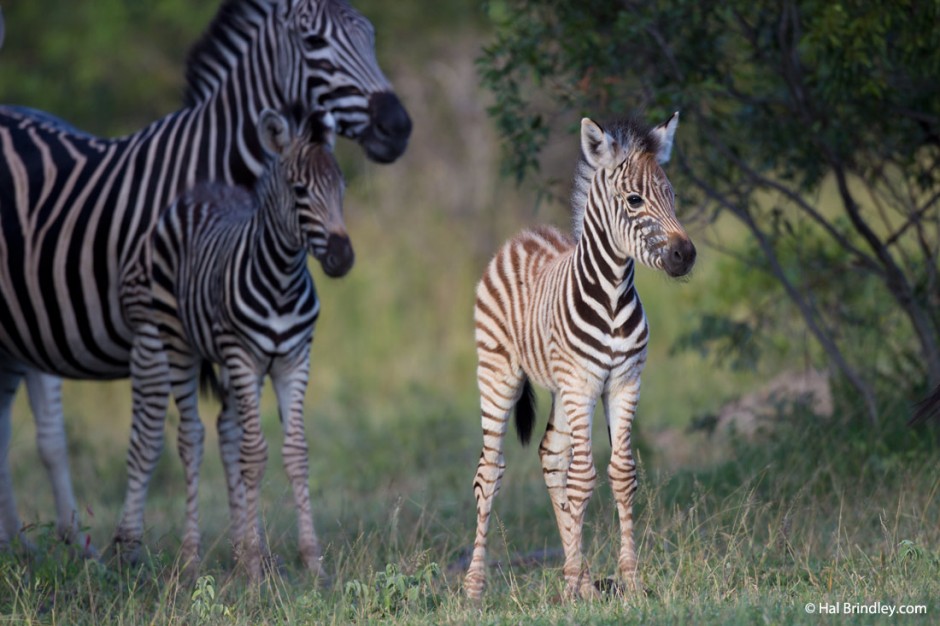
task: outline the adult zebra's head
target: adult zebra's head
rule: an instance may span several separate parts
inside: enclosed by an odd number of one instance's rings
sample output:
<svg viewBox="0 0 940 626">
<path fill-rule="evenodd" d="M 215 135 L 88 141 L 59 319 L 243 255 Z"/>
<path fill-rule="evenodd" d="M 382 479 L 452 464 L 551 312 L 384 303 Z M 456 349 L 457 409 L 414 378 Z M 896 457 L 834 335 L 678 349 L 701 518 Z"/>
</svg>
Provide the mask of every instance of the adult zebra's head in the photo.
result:
<svg viewBox="0 0 940 626">
<path fill-rule="evenodd" d="M 375 57 L 375 36 L 372 24 L 343 0 L 286 0 L 279 18 L 285 45 L 281 49 L 288 82 L 286 100 L 306 102 L 309 109 L 320 108 L 330 111 L 335 119 L 338 132 L 359 142 L 370 159 L 384 163 L 393 162 L 405 151 L 412 128 L 411 120 L 380 68 Z"/>
<path fill-rule="evenodd" d="M 650 267 L 663 270 L 672 277 L 684 276 L 692 270 L 697 250 L 676 217 L 673 189 L 661 166 L 669 160 L 679 113 L 674 113 L 666 122 L 651 130 L 632 120 L 613 124 L 606 130 L 590 119 L 584 118 L 581 125 L 581 140 L 582 156 L 576 175 L 572 202 L 575 213 L 575 232 L 580 237 L 582 229 L 594 228 L 608 235 L 614 253 L 633 258 Z"/>
<path fill-rule="evenodd" d="M 345 185 L 341 170 L 333 152 L 335 137 L 335 121 L 329 112 L 319 110 L 304 118 L 301 107 L 293 107 L 286 116 L 269 109 L 264 110 L 259 121 L 259 139 L 269 158 L 266 175 L 272 176 L 271 186 L 280 189 L 278 206 L 283 210 L 280 221 L 285 225 L 286 236 L 296 236 L 297 248 L 304 248 L 320 262 L 325 273 L 332 277 L 344 276 L 351 268 L 354 261 L 354 252 L 343 220 L 343 200 Z"/>
</svg>

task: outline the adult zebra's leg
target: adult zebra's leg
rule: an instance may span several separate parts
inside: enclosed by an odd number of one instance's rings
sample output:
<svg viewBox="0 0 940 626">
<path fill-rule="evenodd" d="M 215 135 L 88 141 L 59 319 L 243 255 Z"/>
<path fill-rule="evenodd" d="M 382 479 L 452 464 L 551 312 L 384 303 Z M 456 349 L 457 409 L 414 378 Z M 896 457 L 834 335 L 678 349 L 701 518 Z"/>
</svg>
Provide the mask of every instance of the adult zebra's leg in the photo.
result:
<svg viewBox="0 0 940 626">
<path fill-rule="evenodd" d="M 504 351 L 490 351 L 478 343 L 478 383 L 481 399 L 481 413 L 483 436 L 483 447 L 473 485 L 477 511 L 477 526 L 471 562 L 464 583 L 465 592 L 471 599 L 479 599 L 483 591 L 486 573 L 486 541 L 493 501 L 499 490 L 501 479 L 505 470 L 505 461 L 503 451 L 504 439 L 511 411 L 522 391 L 523 372 L 513 367 Z"/>
<path fill-rule="evenodd" d="M 28 546 L 29 544 L 21 533 L 21 523 L 16 507 L 9 464 L 9 449 L 12 431 L 12 404 L 19 384 L 23 377 L 24 370 L 16 365 L 5 363 L 0 363 L 0 548 L 6 548 L 14 537 L 19 537 L 22 543 Z"/>
<path fill-rule="evenodd" d="M 149 482 L 163 449 L 164 437 L 164 426 L 170 391 L 168 367 L 162 341 L 156 326 L 148 324 L 137 329 L 131 352 L 132 418 L 130 445 L 127 458 L 128 482 L 122 514 L 113 540 L 115 549 L 122 561 L 132 563 L 138 560 L 144 525 L 144 508 Z"/>
<path fill-rule="evenodd" d="M 571 459 L 567 474 L 566 494 L 570 518 L 570 528 L 567 533 L 562 530 L 562 540 L 565 553 L 565 564 L 563 569 L 568 593 L 573 596 L 592 597 L 598 594 L 590 578 L 589 568 L 584 564 L 582 545 L 584 514 L 593 492 L 596 482 L 596 472 L 592 455 L 591 429 L 592 417 L 596 400 L 583 394 L 563 390 L 556 401 L 562 405 L 561 409 L 566 415 L 571 435 Z"/>
<path fill-rule="evenodd" d="M 621 545 L 618 561 L 619 571 L 628 588 L 634 592 L 637 588 L 637 561 L 633 533 L 633 504 L 637 486 L 636 464 L 632 454 L 631 431 L 637 403 L 639 399 L 640 379 L 636 378 L 616 389 L 608 391 L 604 397 L 605 411 L 611 436 L 612 452 L 608 475 L 618 510 L 621 532 Z"/>
<path fill-rule="evenodd" d="M 178 431 L 178 453 L 183 465 L 187 491 L 186 502 L 186 517 L 181 552 L 181 561 L 185 570 L 192 572 L 196 570 L 199 564 L 200 534 L 198 516 L 198 502 L 199 474 L 203 453 L 205 430 L 198 413 L 198 381 L 200 361 L 186 349 L 185 345 L 174 345 L 170 356 L 169 375 L 173 395 L 180 415 L 180 423 Z"/>
<path fill-rule="evenodd" d="M 34 369 L 28 369 L 25 378 L 26 386 L 35 422 L 38 452 L 51 481 L 57 512 L 57 533 L 67 543 L 77 547 L 85 558 L 95 558 L 97 553 L 88 536 L 79 542 L 80 528 L 78 510 L 71 483 L 61 395 L 62 381 L 59 377 L 46 374 Z"/>
<path fill-rule="evenodd" d="M 271 373 L 274 389 L 277 396 L 280 416 L 284 433 L 282 453 L 285 470 L 291 483 L 298 517 L 298 539 L 301 556 L 307 570 L 317 576 L 322 575 L 321 550 L 314 528 L 309 491 L 308 447 L 305 431 L 303 406 L 309 371 L 309 344 L 305 344 L 305 348 L 296 362 L 274 368 Z"/>
<path fill-rule="evenodd" d="M 245 540 L 237 557 L 239 561 L 244 563 L 250 579 L 256 582 L 261 578 L 261 558 L 264 547 L 263 532 L 260 523 L 260 486 L 267 460 L 268 448 L 261 429 L 259 400 L 260 394 L 260 378 L 251 365 L 242 359 L 240 353 L 236 352 L 232 355 L 225 358 L 225 365 L 229 373 L 229 380 L 238 410 L 241 427 L 240 456 L 240 466 L 245 488 L 246 517 Z"/>
</svg>

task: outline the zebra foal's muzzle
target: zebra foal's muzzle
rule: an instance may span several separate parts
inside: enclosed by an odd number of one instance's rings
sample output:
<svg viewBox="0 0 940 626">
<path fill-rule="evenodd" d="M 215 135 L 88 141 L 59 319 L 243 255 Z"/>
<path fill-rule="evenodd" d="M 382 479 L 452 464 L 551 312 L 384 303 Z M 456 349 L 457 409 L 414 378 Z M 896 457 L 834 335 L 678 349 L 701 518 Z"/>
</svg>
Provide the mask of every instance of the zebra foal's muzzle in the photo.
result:
<svg viewBox="0 0 940 626">
<path fill-rule="evenodd" d="M 348 235 L 340 235 L 332 233 L 328 236 L 326 250 L 320 261 L 322 267 L 326 275 L 330 277 L 339 277 L 343 276 L 350 270 L 353 265 L 355 255 Z"/>
<path fill-rule="evenodd" d="M 694 265 L 697 253 L 694 245 L 687 235 L 672 235 L 669 239 L 668 243 L 663 250 L 663 268 L 669 276 L 675 278 L 684 276 L 690 272 Z"/>
<path fill-rule="evenodd" d="M 412 129 L 412 121 L 406 110 L 396 95 L 391 92 L 373 93 L 369 98 L 369 126 L 365 128 L 360 138 L 360 143 L 369 158 L 379 163 L 391 163 L 403 154 L 407 147 Z"/>
</svg>

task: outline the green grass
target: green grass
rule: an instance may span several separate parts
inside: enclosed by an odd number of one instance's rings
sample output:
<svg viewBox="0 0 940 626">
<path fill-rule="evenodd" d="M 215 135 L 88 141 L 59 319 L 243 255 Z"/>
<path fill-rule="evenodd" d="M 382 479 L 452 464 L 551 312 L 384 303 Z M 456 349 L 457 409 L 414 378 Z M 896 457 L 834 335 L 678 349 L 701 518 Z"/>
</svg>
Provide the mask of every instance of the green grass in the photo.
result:
<svg viewBox="0 0 940 626">
<path fill-rule="evenodd" d="M 311 437 L 314 511 L 332 581 L 319 585 L 305 577 L 295 553 L 294 516 L 287 483 L 275 452 L 263 488 L 269 544 L 284 560 L 284 569 L 253 590 L 233 571 L 226 533 L 226 509 L 217 455 L 208 453 L 202 498 L 205 558 L 201 582 L 181 578 L 174 564 L 182 518 L 181 475 L 174 458 L 161 465 L 148 511 L 148 558 L 141 568 L 122 571 L 113 564 L 78 560 L 55 540 L 47 516 L 27 532 L 40 551 L 0 556 L 0 614 L 22 623 L 221 623 L 258 624 L 341 623 L 364 620 L 398 623 L 815 623 L 827 618 L 804 613 L 806 603 L 926 605 L 927 615 L 904 617 L 905 623 L 935 623 L 940 595 L 940 484 L 935 445 L 918 434 L 896 428 L 874 433 L 851 422 L 826 422 L 805 414 L 784 415 L 773 432 L 757 442 L 700 438 L 699 445 L 714 446 L 725 460 L 666 472 L 660 454 L 648 453 L 640 459 L 637 534 L 643 592 L 633 597 L 574 603 L 563 601 L 557 534 L 534 450 L 508 443 L 508 467 L 490 539 L 489 585 L 482 604 L 469 603 L 459 591 L 475 520 L 470 483 L 479 446 L 477 426 L 445 399 L 418 393 L 398 400 L 402 417 L 375 422 L 366 411 L 327 416 L 318 426 L 332 438 Z M 588 512 L 585 548 L 595 578 L 615 575 L 617 519 L 606 480 L 602 477 Z M 91 534 L 102 547 L 121 498 L 104 476 L 104 489 L 80 481 L 80 498 L 96 511 Z M 602 429 L 596 433 L 596 464 L 603 470 L 609 450 Z M 848 623 L 881 623 L 886 617 L 838 616 Z M 281 441 L 271 415 L 265 424 L 272 444 Z M 20 474 L 19 487 L 31 482 Z"/>
</svg>

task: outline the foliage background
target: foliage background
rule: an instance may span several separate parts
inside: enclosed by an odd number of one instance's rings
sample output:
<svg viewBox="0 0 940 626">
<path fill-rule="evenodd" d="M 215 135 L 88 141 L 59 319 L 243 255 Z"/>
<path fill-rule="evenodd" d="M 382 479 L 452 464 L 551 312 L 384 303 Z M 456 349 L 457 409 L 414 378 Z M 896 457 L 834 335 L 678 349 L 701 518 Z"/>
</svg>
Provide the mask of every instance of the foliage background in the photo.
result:
<svg viewBox="0 0 940 626">
<path fill-rule="evenodd" d="M 504 4 L 459 0 L 394 3 L 366 0 L 354 3 L 376 25 L 378 58 L 416 123 L 406 156 L 389 167 L 368 163 L 355 145 L 341 141 L 339 154 L 348 185 L 346 216 L 358 259 L 349 277 L 332 282 L 313 266 L 324 308 L 314 343 L 307 420 L 315 519 L 337 582 L 321 594 L 310 590 L 293 557 L 293 505 L 277 452 L 281 435 L 270 393 L 266 394 L 265 429 L 273 452 L 265 479 L 265 517 L 272 544 L 287 560 L 286 574 L 261 601 L 246 599 L 230 570 L 224 485 L 210 427 L 201 496 L 207 571 L 217 572 L 224 601 L 244 624 L 396 617 L 405 621 L 568 621 L 789 621 L 802 616 L 802 601 L 845 598 L 926 601 L 938 597 L 937 456 L 931 438 L 896 428 L 908 414 L 908 396 L 887 398 L 885 428 L 863 429 L 857 400 L 836 385 L 836 415 L 822 419 L 803 407 L 772 408 L 771 434 L 755 439 L 686 431 L 692 420 L 715 415 L 730 400 L 761 387 L 779 373 L 801 371 L 819 357 L 804 328 L 786 314 L 732 335 L 729 359 L 707 342 L 709 322 L 727 331 L 727 313 L 783 310 L 779 293 L 755 264 L 755 252 L 739 224 L 702 218 L 689 191 L 677 187 L 680 217 L 700 244 L 698 266 L 689 282 L 677 282 L 641 269 L 638 285 L 653 330 L 637 423 L 643 487 L 638 504 L 641 559 L 650 593 L 627 607 L 564 608 L 557 605 L 557 536 L 535 453 L 507 441 L 507 475 L 497 506 L 500 528 L 492 533 L 493 557 L 500 560 L 483 613 L 460 602 L 457 588 L 474 521 L 471 481 L 480 449 L 472 329 L 472 288 L 498 243 L 528 224 L 568 224 L 565 190 L 578 152 L 572 116 L 551 120 L 556 129 L 542 149 L 539 172 L 548 187 L 501 177 L 503 147 L 487 108 L 500 101 L 481 87 L 476 60 L 506 17 Z M 16 0 L 3 2 L 7 39 L 0 53 L 0 100 L 47 110 L 86 130 L 105 135 L 126 134 L 180 105 L 185 55 L 217 9 L 209 0 Z M 177 417 L 170 411 L 166 450 L 153 484 L 146 518 L 153 563 L 127 580 L 73 561 L 70 569 L 20 571 L 20 560 L 0 561 L 0 603 L 5 613 L 35 619 L 151 621 L 156 604 L 167 622 L 191 623 L 190 585 L 175 578 L 171 566 L 183 517 L 182 475 L 173 444 Z M 123 497 L 130 403 L 127 383 L 68 382 L 65 403 L 75 488 L 95 545 L 107 546 Z M 25 393 L 15 404 L 11 458 L 21 515 L 39 540 L 55 510 L 35 448 Z M 434 607 L 388 609 L 342 594 L 344 581 L 374 581 L 392 562 L 409 576 L 433 561 L 444 570 L 433 591 L 420 592 Z M 615 513 L 604 479 L 589 511 L 588 551 L 601 575 L 614 572 Z M 607 464 L 607 436 L 599 419 L 594 432 L 599 470 Z M 862 310 L 877 310 L 880 295 L 873 290 L 854 295 Z M 515 557 L 542 552 L 535 565 L 515 564 Z M 206 402 L 202 410 L 208 424 L 217 408 Z M 861 334 L 861 340 L 876 346 L 879 337 Z M 606 118 L 615 110 L 586 111 Z"/>
</svg>

